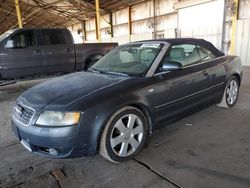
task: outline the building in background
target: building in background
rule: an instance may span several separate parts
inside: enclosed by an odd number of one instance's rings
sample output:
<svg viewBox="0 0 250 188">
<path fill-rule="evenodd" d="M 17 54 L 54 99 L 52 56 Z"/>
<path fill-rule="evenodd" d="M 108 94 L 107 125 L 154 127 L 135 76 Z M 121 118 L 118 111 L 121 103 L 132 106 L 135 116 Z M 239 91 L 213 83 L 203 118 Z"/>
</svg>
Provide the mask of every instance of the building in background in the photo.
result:
<svg viewBox="0 0 250 188">
<path fill-rule="evenodd" d="M 130 7 L 125 8 L 109 14 L 102 15 L 101 24 L 101 34 L 102 42 L 114 41 L 120 44 L 140 40 L 158 38 L 191 37 L 203 38 L 209 40 L 217 47 L 221 49 L 222 47 L 222 34 L 223 26 L 224 4 L 224 0 L 188 0 L 184 1 L 172 0 L 152 0 L 140 3 L 139 3 Z M 82 34 L 82 39 L 85 38 L 84 43 L 85 42 L 96 42 L 96 22 L 94 18 L 84 22 L 85 33 L 85 37 Z M 79 37 L 75 34 L 79 29 L 83 29 L 82 24 L 77 26 L 73 26 L 69 28 L 75 37 L 76 41 L 79 41 Z M 131 25 L 127 22 L 131 18 Z M 112 35 L 111 32 L 111 28 L 110 23 L 112 23 Z M 129 28 L 131 27 L 131 33 Z"/>
<path fill-rule="evenodd" d="M 250 0 L 240 0 L 239 3 L 239 11 L 237 23 L 236 43 L 236 47 L 235 54 L 241 57 L 241 58 L 243 65 L 250 66 Z"/>
</svg>

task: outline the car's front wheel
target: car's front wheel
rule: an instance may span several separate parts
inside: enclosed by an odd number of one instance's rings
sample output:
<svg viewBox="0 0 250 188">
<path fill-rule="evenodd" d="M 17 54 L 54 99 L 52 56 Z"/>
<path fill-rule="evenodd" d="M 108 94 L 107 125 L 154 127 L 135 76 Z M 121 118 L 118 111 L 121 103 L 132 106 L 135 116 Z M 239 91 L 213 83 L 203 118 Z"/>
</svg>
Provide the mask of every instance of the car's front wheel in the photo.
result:
<svg viewBox="0 0 250 188">
<path fill-rule="evenodd" d="M 226 88 L 225 88 L 222 100 L 220 104 L 217 105 L 220 107 L 229 108 L 235 105 L 237 101 L 239 93 L 239 80 L 234 76 L 232 76 L 227 83 Z"/>
<path fill-rule="evenodd" d="M 128 106 L 122 108 L 112 115 L 105 127 L 102 134 L 100 144 L 100 153 L 103 157 L 112 162 L 118 163 L 131 158 L 135 156 L 143 147 L 145 143 L 147 137 L 147 133 L 148 127 L 147 120 L 144 114 L 138 109 L 133 107 Z"/>
</svg>

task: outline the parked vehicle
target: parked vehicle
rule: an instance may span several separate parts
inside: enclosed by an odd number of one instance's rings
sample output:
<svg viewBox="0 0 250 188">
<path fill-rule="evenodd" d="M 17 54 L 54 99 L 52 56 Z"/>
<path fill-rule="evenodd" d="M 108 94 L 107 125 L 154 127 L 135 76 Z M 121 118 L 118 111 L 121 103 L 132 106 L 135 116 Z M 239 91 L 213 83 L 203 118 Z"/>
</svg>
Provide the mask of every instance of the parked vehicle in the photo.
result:
<svg viewBox="0 0 250 188">
<path fill-rule="evenodd" d="M 23 79 L 23 78 L 47 75 L 52 75 L 62 73 L 72 73 L 72 72 L 84 70 L 102 57 L 119 44 L 115 43 L 100 43 L 78 44 L 74 44 L 73 38 L 69 30 L 61 28 L 63 29 L 17 29 L 8 31 L 0 36 L 0 81 Z"/>
<path fill-rule="evenodd" d="M 181 117 L 199 110 L 209 105 L 218 103 L 222 106 L 228 108 L 234 106 L 237 100 L 242 76 L 242 65 L 239 57 L 233 56 L 226 56 L 218 50 L 210 43 L 201 39 L 164 39 L 136 42 L 120 46 L 116 48 L 95 64 L 86 72 L 74 73 L 39 84 L 24 92 L 17 100 L 12 112 L 12 129 L 25 148 L 40 155 L 57 158 L 76 157 L 84 155 L 91 155 L 99 153 L 107 159 L 113 162 L 121 162 L 135 156 L 143 147 L 150 134 L 157 128 Z"/>
</svg>

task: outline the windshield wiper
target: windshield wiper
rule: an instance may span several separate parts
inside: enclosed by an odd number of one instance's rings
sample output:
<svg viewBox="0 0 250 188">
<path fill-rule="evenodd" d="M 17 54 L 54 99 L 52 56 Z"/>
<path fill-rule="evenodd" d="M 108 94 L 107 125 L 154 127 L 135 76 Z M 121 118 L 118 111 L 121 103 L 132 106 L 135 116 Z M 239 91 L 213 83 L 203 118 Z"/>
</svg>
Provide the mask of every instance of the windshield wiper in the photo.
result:
<svg viewBox="0 0 250 188">
<path fill-rule="evenodd" d="M 130 76 L 130 74 L 121 72 L 108 71 L 98 70 L 91 68 L 89 68 L 88 71 L 96 73 L 109 74 L 119 75 L 124 76 Z"/>
<path fill-rule="evenodd" d="M 90 68 L 86 71 L 97 73 L 103 73 L 101 71 L 91 68 Z"/>
<path fill-rule="evenodd" d="M 117 75 L 125 76 L 129 76 L 129 74 L 120 72 L 106 71 L 102 71 L 102 73 L 112 74 Z"/>
</svg>

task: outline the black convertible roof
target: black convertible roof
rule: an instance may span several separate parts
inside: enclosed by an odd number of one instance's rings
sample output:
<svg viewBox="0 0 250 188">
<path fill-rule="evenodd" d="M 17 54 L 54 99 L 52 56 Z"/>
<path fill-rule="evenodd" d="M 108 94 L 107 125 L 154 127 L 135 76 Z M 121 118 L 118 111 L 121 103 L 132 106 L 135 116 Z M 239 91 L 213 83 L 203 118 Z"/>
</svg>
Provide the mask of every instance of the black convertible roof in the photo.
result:
<svg viewBox="0 0 250 188">
<path fill-rule="evenodd" d="M 177 45 L 185 43 L 186 44 L 193 44 L 198 45 L 207 49 L 212 52 L 212 53 L 218 57 L 220 56 L 224 56 L 225 54 L 217 49 L 213 44 L 203 39 L 191 38 L 171 38 L 169 39 L 162 39 L 150 40 L 138 41 L 141 42 L 152 42 L 156 41 L 161 42 L 159 41 L 167 42 L 172 45 Z"/>
</svg>

